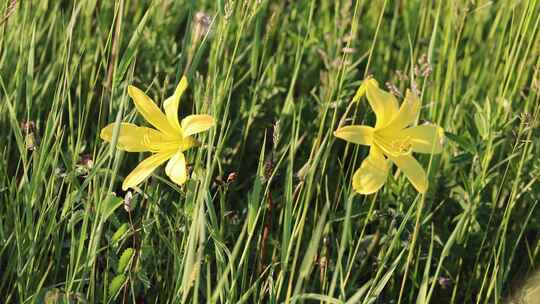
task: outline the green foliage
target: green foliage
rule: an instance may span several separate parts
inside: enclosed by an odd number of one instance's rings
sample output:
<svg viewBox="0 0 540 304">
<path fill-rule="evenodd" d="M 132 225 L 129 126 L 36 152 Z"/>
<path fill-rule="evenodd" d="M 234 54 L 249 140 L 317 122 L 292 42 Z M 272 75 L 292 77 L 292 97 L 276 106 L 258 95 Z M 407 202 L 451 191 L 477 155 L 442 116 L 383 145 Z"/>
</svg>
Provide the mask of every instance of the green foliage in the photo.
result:
<svg viewBox="0 0 540 304">
<path fill-rule="evenodd" d="M 119 259 L 118 264 L 117 272 L 119 273 L 123 273 L 128 267 L 132 261 L 135 251 L 133 248 L 128 248 L 124 250 Z"/>
<path fill-rule="evenodd" d="M 540 137 L 540 0 L 513 1 L 354 1 L 348 0 L 262 1 L 133 1 L 63 1 L 2 1 L 0 2 L 0 178 L 0 294 L 2 303 L 104 303 L 108 302 L 145 303 L 504 303 L 509 297 L 521 295 L 521 286 L 533 291 L 539 259 Z M 371 196 L 356 195 L 350 180 L 369 151 L 335 138 L 332 132 L 341 124 L 371 124 L 375 117 L 364 99 L 350 103 L 361 80 L 370 74 L 397 96 L 412 88 L 418 92 L 423 104 L 418 123 L 434 122 L 445 128 L 446 140 L 442 155 L 414 155 L 429 172 L 429 192 L 419 196 L 400 171 L 394 171 L 381 191 Z M 172 184 L 161 169 L 128 194 L 121 189 L 122 180 L 149 154 L 120 152 L 99 138 L 100 129 L 112 121 L 145 124 L 127 94 L 127 85 L 139 86 L 161 106 L 184 73 L 189 79 L 189 87 L 181 102 L 180 114 L 207 113 L 217 118 L 217 127 L 197 137 L 202 146 L 185 153 L 191 179 L 182 187 Z"/>
<path fill-rule="evenodd" d="M 126 276 L 123 274 L 118 274 L 120 275 L 116 275 L 112 280 L 109 286 L 109 295 L 110 297 L 114 297 L 118 294 L 120 290 L 123 286 L 126 280 Z"/>
<path fill-rule="evenodd" d="M 116 230 L 111 238 L 112 241 L 115 242 L 119 241 L 125 234 L 128 231 L 129 227 L 127 223 L 124 223 Z"/>
<path fill-rule="evenodd" d="M 110 216 L 114 214 L 115 210 L 122 205 L 123 201 L 123 199 L 116 196 L 112 194 L 108 194 L 105 198 L 101 206 L 100 207 L 101 218 L 102 222 L 105 222 Z"/>
</svg>

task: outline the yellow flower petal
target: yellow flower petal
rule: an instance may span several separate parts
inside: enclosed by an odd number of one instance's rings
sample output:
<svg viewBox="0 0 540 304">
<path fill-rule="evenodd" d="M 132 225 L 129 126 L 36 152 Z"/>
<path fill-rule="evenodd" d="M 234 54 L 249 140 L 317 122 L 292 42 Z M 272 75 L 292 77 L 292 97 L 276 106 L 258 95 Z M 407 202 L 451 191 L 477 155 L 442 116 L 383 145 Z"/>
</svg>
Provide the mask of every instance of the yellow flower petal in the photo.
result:
<svg viewBox="0 0 540 304">
<path fill-rule="evenodd" d="M 400 130 L 414 123 L 420 111 L 421 103 L 417 96 L 409 90 L 407 90 L 404 100 L 397 114 L 387 127 L 384 128 L 391 132 L 395 132 L 396 130 Z"/>
<path fill-rule="evenodd" d="M 201 114 L 203 115 L 190 115 L 182 119 L 181 126 L 183 133 L 185 137 L 198 133 L 202 132 L 207 130 L 215 125 L 215 121 L 213 117 L 209 115 Z"/>
<path fill-rule="evenodd" d="M 151 98 L 147 96 L 144 92 L 137 88 L 133 86 L 128 86 L 128 92 L 129 96 L 133 99 L 135 105 L 139 113 L 151 124 L 159 130 L 165 133 L 174 134 L 178 133 L 170 124 L 167 119 L 167 117 L 163 113 L 152 100 Z"/>
<path fill-rule="evenodd" d="M 372 79 L 365 79 L 357 90 L 352 100 L 352 102 L 356 102 L 360 100 L 361 97 L 365 95 L 366 91 L 366 86 L 367 82 L 371 80 Z M 376 84 L 376 82 L 374 79 L 373 82 L 374 80 Z"/>
<path fill-rule="evenodd" d="M 191 136 L 190 136 L 183 138 L 182 144 L 181 151 L 185 151 L 193 147 L 195 147 L 200 146 L 200 142 Z"/>
<path fill-rule="evenodd" d="M 128 189 L 136 186 L 143 181 L 160 165 L 166 161 L 173 156 L 175 152 L 161 152 L 154 154 L 142 161 L 125 179 L 123 183 L 122 188 L 124 191 Z"/>
<path fill-rule="evenodd" d="M 422 125 L 409 128 L 400 131 L 399 134 L 400 137 L 409 138 L 412 146 L 412 151 L 420 153 L 430 153 L 437 154 L 442 152 L 444 137 L 444 133 L 443 129 L 436 125 L 432 124 L 428 124 L 426 125 Z"/>
<path fill-rule="evenodd" d="M 383 185 L 386 181 L 391 164 L 383 155 L 381 151 L 376 147 L 372 146 L 369 156 L 363 161 L 359 169 L 355 173 L 353 177 L 353 187 L 356 192 L 365 195 L 377 192 Z"/>
<path fill-rule="evenodd" d="M 180 99 L 183 94 L 187 88 L 188 84 L 187 77 L 183 76 L 174 93 L 174 94 L 165 100 L 163 106 L 164 107 L 167 119 L 169 122 L 175 129 L 180 130 L 180 126 L 178 118 L 178 111 Z"/>
<path fill-rule="evenodd" d="M 166 173 L 173 182 L 179 185 L 184 184 L 187 179 L 187 174 L 186 163 L 184 154 L 180 151 L 177 151 L 168 162 L 165 169 Z"/>
<path fill-rule="evenodd" d="M 129 123 L 120 123 L 118 127 L 119 129 L 117 144 L 117 149 L 132 152 L 143 152 L 152 150 L 146 143 L 148 139 L 158 140 L 161 136 L 160 132 L 150 128 L 142 127 Z M 111 142 L 116 124 L 112 123 L 101 130 L 100 137 L 107 142 Z"/>
<path fill-rule="evenodd" d="M 409 180 L 417 191 L 421 193 L 425 193 L 428 187 L 428 183 L 426 173 L 422 167 L 416 159 L 410 155 L 402 155 L 397 157 L 389 156 L 389 157 L 405 175 Z"/>
<path fill-rule="evenodd" d="M 346 126 L 339 129 L 334 132 L 334 136 L 356 144 L 367 145 L 371 145 L 373 141 L 373 134 L 374 130 L 372 127 L 360 125 L 352 125 L 350 126 Z"/>
<path fill-rule="evenodd" d="M 366 92 L 368 101 L 374 112 L 376 116 L 376 123 L 375 128 L 378 129 L 382 128 L 388 125 L 396 115 L 399 109 L 397 99 L 391 94 L 379 88 L 377 83 L 374 79 L 366 80 Z"/>
</svg>

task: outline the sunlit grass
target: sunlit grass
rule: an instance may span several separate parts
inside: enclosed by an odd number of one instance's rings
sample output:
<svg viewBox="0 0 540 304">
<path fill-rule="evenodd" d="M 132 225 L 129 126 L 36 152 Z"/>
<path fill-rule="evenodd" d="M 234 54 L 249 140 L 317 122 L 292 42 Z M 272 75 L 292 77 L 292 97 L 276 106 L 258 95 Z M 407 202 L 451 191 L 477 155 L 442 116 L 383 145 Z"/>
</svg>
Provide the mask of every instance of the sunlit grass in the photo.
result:
<svg viewBox="0 0 540 304">
<path fill-rule="evenodd" d="M 106 303 L 146 301 L 152 303 L 500 303 L 534 289 L 535 270 L 539 260 L 539 173 L 538 116 L 540 112 L 540 3 L 536 1 L 254 1 L 5 1 L 0 4 L 0 199 L 0 293 L 3 303 L 40 303 L 68 297 L 74 303 Z M 371 74 L 401 101 L 407 89 L 418 93 L 422 105 L 418 123 L 436 123 L 446 131 L 442 154 L 415 156 L 426 170 L 430 189 L 419 195 L 399 170 L 394 168 L 382 189 L 367 196 L 356 194 L 350 180 L 368 154 L 368 148 L 337 139 L 332 132 L 344 125 L 374 125 L 375 117 L 366 100 L 350 103 L 361 81 Z M 128 95 L 128 85 L 135 85 L 159 103 L 172 94 L 184 74 L 190 79 L 179 114 L 207 113 L 216 119 L 216 126 L 196 136 L 201 148 L 184 151 L 189 177 L 182 187 L 170 181 L 162 168 L 129 192 L 121 190 L 124 179 L 148 154 L 120 152 L 99 139 L 100 130 L 109 123 L 130 122 L 149 127 L 136 111 Z"/>
</svg>

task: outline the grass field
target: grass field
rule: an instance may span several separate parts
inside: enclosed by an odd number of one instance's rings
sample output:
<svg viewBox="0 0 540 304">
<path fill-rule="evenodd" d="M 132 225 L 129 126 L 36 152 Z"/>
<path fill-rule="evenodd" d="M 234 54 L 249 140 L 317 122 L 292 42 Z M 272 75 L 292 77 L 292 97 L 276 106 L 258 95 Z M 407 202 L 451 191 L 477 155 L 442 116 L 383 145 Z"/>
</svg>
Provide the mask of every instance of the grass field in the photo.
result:
<svg viewBox="0 0 540 304">
<path fill-rule="evenodd" d="M 519 303 L 520 298 L 539 304 L 540 295 L 532 293 L 540 284 L 528 282 L 540 261 L 539 159 L 540 67 L 540 2 L 536 0 L 377 1 L 327 0 L 278 1 L 264 0 L 137 1 L 133 0 L 29 1 L 5 0 L 0 3 L 0 189 L 0 303 Z M 374 124 L 375 115 L 364 97 L 357 103 L 350 103 L 362 80 L 371 75 L 401 102 L 407 88 L 419 93 L 422 104 L 418 125 L 429 121 L 442 127 L 446 135 L 442 154 L 414 154 L 428 172 L 429 188 L 426 194 L 419 194 L 395 166 L 384 186 L 376 194 L 360 195 L 352 187 L 352 176 L 369 152 L 367 147 L 340 140 L 332 134 L 342 124 Z M 202 146 L 185 152 L 190 177 L 182 187 L 171 182 L 162 167 L 137 187 L 124 192 L 121 186 L 125 177 L 149 153 L 125 153 L 100 139 L 100 129 L 113 122 L 131 122 L 147 126 L 128 95 L 128 85 L 136 85 L 160 105 L 171 94 L 184 74 L 190 83 L 181 101 L 180 114 L 206 113 L 216 118 L 216 126 L 196 136 Z"/>
</svg>

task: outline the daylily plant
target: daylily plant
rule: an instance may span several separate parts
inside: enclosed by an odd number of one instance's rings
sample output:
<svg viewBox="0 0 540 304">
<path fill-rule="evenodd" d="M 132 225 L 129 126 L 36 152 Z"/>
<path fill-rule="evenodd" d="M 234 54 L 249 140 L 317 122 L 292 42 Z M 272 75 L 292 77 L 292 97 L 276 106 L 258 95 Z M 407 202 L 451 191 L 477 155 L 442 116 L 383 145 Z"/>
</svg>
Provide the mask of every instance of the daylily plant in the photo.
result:
<svg viewBox="0 0 540 304">
<path fill-rule="evenodd" d="M 379 190 L 386 181 L 393 162 L 399 168 L 410 181 L 416 190 L 421 193 L 425 193 L 428 187 L 428 182 L 425 171 L 416 159 L 412 156 L 412 152 L 435 154 L 442 152 L 443 142 L 443 129 L 436 125 L 430 124 L 408 127 L 416 122 L 421 106 L 419 98 L 408 89 L 400 108 L 394 95 L 379 88 L 377 81 L 372 78 L 364 80 L 354 97 L 353 102 L 357 101 L 365 94 L 376 117 L 376 122 L 374 127 L 363 125 L 351 125 L 340 128 L 334 132 L 334 136 L 353 143 L 370 146 L 369 156 L 362 162 L 360 167 L 354 174 L 352 184 L 355 191 L 361 194 L 372 194 Z"/>
<path fill-rule="evenodd" d="M 136 108 L 146 121 L 156 128 L 142 127 L 129 123 L 122 122 L 118 126 L 114 123 L 108 125 L 102 129 L 100 137 L 107 142 L 111 142 L 115 128 L 119 129 L 118 137 L 116 145 L 118 149 L 130 152 L 149 152 L 154 153 L 141 162 L 125 179 L 122 186 L 123 190 L 135 187 L 147 178 L 159 166 L 168 160 L 165 172 L 174 183 L 181 185 L 187 180 L 186 160 L 183 152 L 201 144 L 191 135 L 205 131 L 214 126 L 216 121 L 209 115 L 190 115 L 179 121 L 178 116 L 178 111 L 180 99 L 189 84 L 185 75 L 178 85 L 173 95 L 164 101 L 165 115 L 145 92 L 133 86 L 128 86 L 128 94 L 133 100 Z"/>
</svg>

